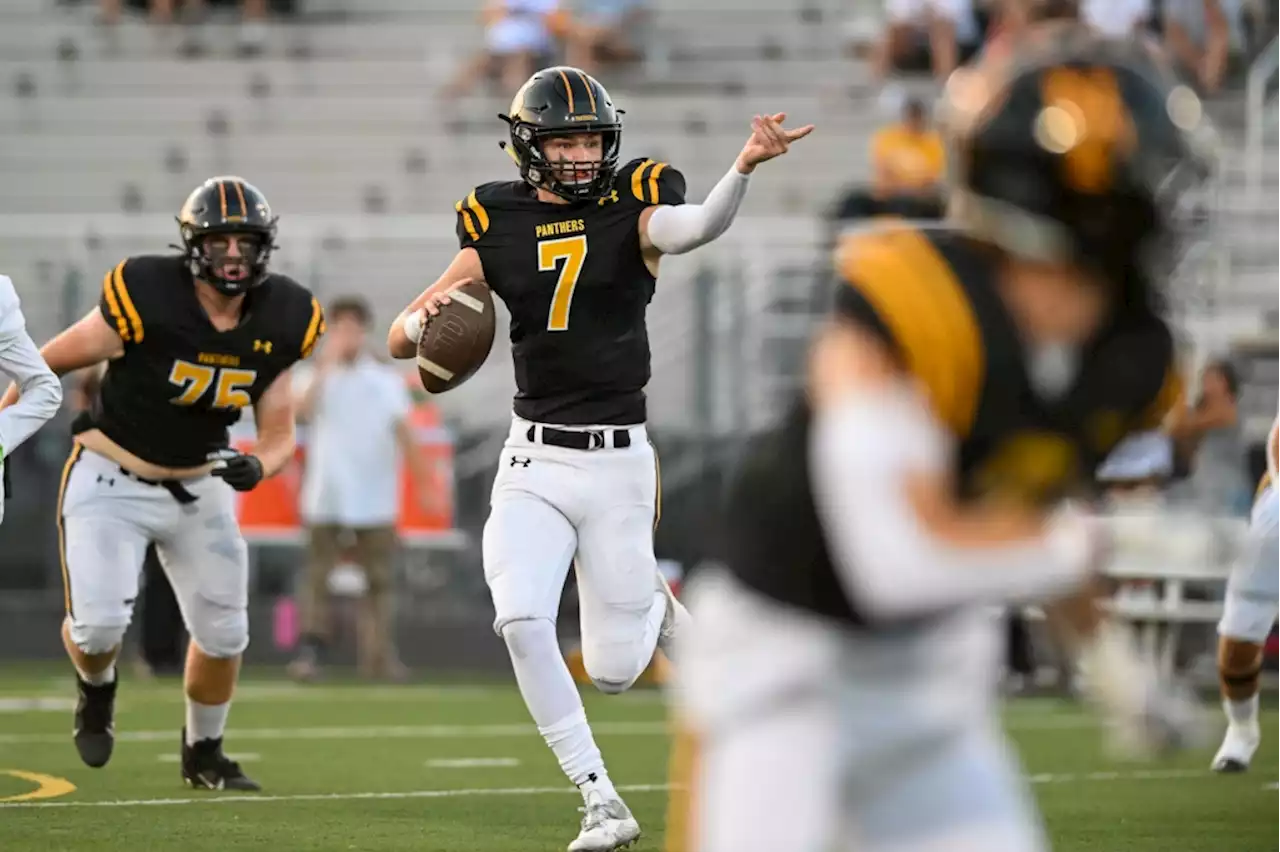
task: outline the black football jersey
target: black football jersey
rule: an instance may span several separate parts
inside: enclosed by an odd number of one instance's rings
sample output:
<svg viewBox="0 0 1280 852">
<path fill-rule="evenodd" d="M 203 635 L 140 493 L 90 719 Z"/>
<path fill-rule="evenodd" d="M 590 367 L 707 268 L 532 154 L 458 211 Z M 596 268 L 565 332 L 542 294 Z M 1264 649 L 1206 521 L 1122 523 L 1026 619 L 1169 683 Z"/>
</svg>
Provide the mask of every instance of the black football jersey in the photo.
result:
<svg viewBox="0 0 1280 852">
<path fill-rule="evenodd" d="M 137 256 L 121 262 L 104 279 L 99 310 L 124 340 L 124 355 L 109 362 L 89 418 L 79 427 L 100 429 L 115 443 L 147 462 L 166 467 L 194 467 L 205 463 L 210 452 L 228 446 L 228 428 L 239 419 L 242 407 L 252 406 L 281 373 L 311 353 L 325 329 L 322 307 L 307 289 L 286 276 L 271 274 L 246 296 L 242 323 L 231 331 L 217 331 L 199 302 L 191 274 L 181 256 Z"/>
<path fill-rule="evenodd" d="M 631 425 L 646 420 L 644 388 L 650 377 L 650 352 L 644 316 L 656 283 L 641 255 L 638 220 L 646 206 L 684 204 L 685 180 L 675 168 L 652 160 L 635 160 L 620 168 L 610 197 L 565 205 L 538 201 L 532 188 L 522 181 L 491 183 L 478 187 L 456 205 L 458 241 L 479 251 L 488 287 L 506 304 L 511 317 L 510 332 L 517 390 L 514 406 L 516 415 L 538 422 L 569 425 Z"/>
<path fill-rule="evenodd" d="M 1101 460 L 1126 434 L 1154 427 L 1180 394 L 1171 335 L 1164 322 L 1152 314 L 1113 325 L 1087 347 L 1072 388 L 1051 402 L 1036 392 L 1025 367 L 1027 359 L 1013 321 L 995 287 L 995 265 L 989 250 L 954 232 L 897 229 L 849 237 L 841 252 L 842 285 L 836 298 L 836 315 L 872 331 L 885 341 L 930 400 L 933 411 L 957 439 L 955 481 L 960 501 L 1001 500 L 1043 506 L 1088 486 Z M 780 426 L 752 443 L 730 489 L 721 549 L 724 564 L 747 585 L 776 600 L 835 619 L 867 626 L 858 606 L 840 582 L 828 551 L 810 488 L 808 456 L 810 412 L 806 402 L 798 400 Z"/>
</svg>

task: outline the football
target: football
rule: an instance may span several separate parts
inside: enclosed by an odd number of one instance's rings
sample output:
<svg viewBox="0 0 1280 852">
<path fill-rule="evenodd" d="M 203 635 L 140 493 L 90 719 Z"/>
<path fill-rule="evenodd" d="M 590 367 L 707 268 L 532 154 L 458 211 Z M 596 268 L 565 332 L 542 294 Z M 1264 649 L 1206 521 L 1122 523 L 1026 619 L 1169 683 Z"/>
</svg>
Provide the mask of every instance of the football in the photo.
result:
<svg viewBox="0 0 1280 852">
<path fill-rule="evenodd" d="M 494 303 L 490 290 L 483 281 L 473 281 L 450 293 L 451 302 L 441 306 L 438 316 L 427 315 L 418 346 L 416 358 L 421 382 L 426 390 L 433 394 L 443 393 L 461 384 L 473 375 L 486 359 L 492 347 L 496 326 Z"/>
</svg>

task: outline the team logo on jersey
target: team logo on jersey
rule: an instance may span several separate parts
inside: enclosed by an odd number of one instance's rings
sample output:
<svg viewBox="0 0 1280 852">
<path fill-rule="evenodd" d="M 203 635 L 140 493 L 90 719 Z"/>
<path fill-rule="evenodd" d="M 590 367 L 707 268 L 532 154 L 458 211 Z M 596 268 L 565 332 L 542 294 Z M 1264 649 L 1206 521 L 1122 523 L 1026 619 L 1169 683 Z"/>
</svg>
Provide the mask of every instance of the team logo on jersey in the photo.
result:
<svg viewBox="0 0 1280 852">
<path fill-rule="evenodd" d="M 267 341 L 255 339 L 253 343 L 253 350 L 255 353 L 260 352 L 267 355 L 271 355 L 273 346 L 272 342 L 268 340 Z"/>
<path fill-rule="evenodd" d="M 612 190 L 610 194 L 597 200 L 598 206 L 603 206 L 607 203 L 615 203 L 619 200 L 617 190 Z"/>
</svg>

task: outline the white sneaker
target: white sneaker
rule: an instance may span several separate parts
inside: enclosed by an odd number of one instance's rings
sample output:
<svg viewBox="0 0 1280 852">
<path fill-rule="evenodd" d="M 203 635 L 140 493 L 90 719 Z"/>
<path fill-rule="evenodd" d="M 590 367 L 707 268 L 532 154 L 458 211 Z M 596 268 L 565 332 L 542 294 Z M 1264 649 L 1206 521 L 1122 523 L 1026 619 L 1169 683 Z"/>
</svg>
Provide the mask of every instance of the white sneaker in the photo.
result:
<svg viewBox="0 0 1280 852">
<path fill-rule="evenodd" d="M 609 852 L 629 846 L 641 835 L 641 829 L 625 804 L 619 799 L 606 800 L 599 792 L 591 791 L 586 794 L 585 806 L 580 809 L 584 814 L 579 835 L 568 847 L 568 852 Z"/>
<path fill-rule="evenodd" d="M 659 631 L 658 644 L 668 658 L 674 663 L 675 659 L 672 647 L 680 634 L 685 631 L 692 618 L 686 607 L 677 599 L 661 571 L 657 572 L 658 588 L 664 595 L 667 601 L 666 610 Z"/>
<path fill-rule="evenodd" d="M 1231 722 L 1228 726 L 1222 743 L 1211 764 L 1212 771 L 1222 773 L 1239 773 L 1247 770 L 1252 757 L 1260 744 L 1260 729 L 1256 722 L 1251 725 Z"/>
</svg>

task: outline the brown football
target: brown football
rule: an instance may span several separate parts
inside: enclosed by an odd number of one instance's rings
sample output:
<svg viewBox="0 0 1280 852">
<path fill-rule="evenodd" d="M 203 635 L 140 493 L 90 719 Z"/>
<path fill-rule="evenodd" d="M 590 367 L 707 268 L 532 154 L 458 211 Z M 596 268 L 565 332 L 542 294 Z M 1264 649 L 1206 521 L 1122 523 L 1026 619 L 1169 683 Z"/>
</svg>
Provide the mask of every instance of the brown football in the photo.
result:
<svg viewBox="0 0 1280 852">
<path fill-rule="evenodd" d="M 496 322 L 494 303 L 490 290 L 483 281 L 473 281 L 450 293 L 451 302 L 441 306 L 438 316 L 427 316 L 417 350 L 417 363 L 421 382 L 427 391 L 434 394 L 442 393 L 460 385 L 474 374 L 487 358 L 495 336 Z"/>
</svg>

